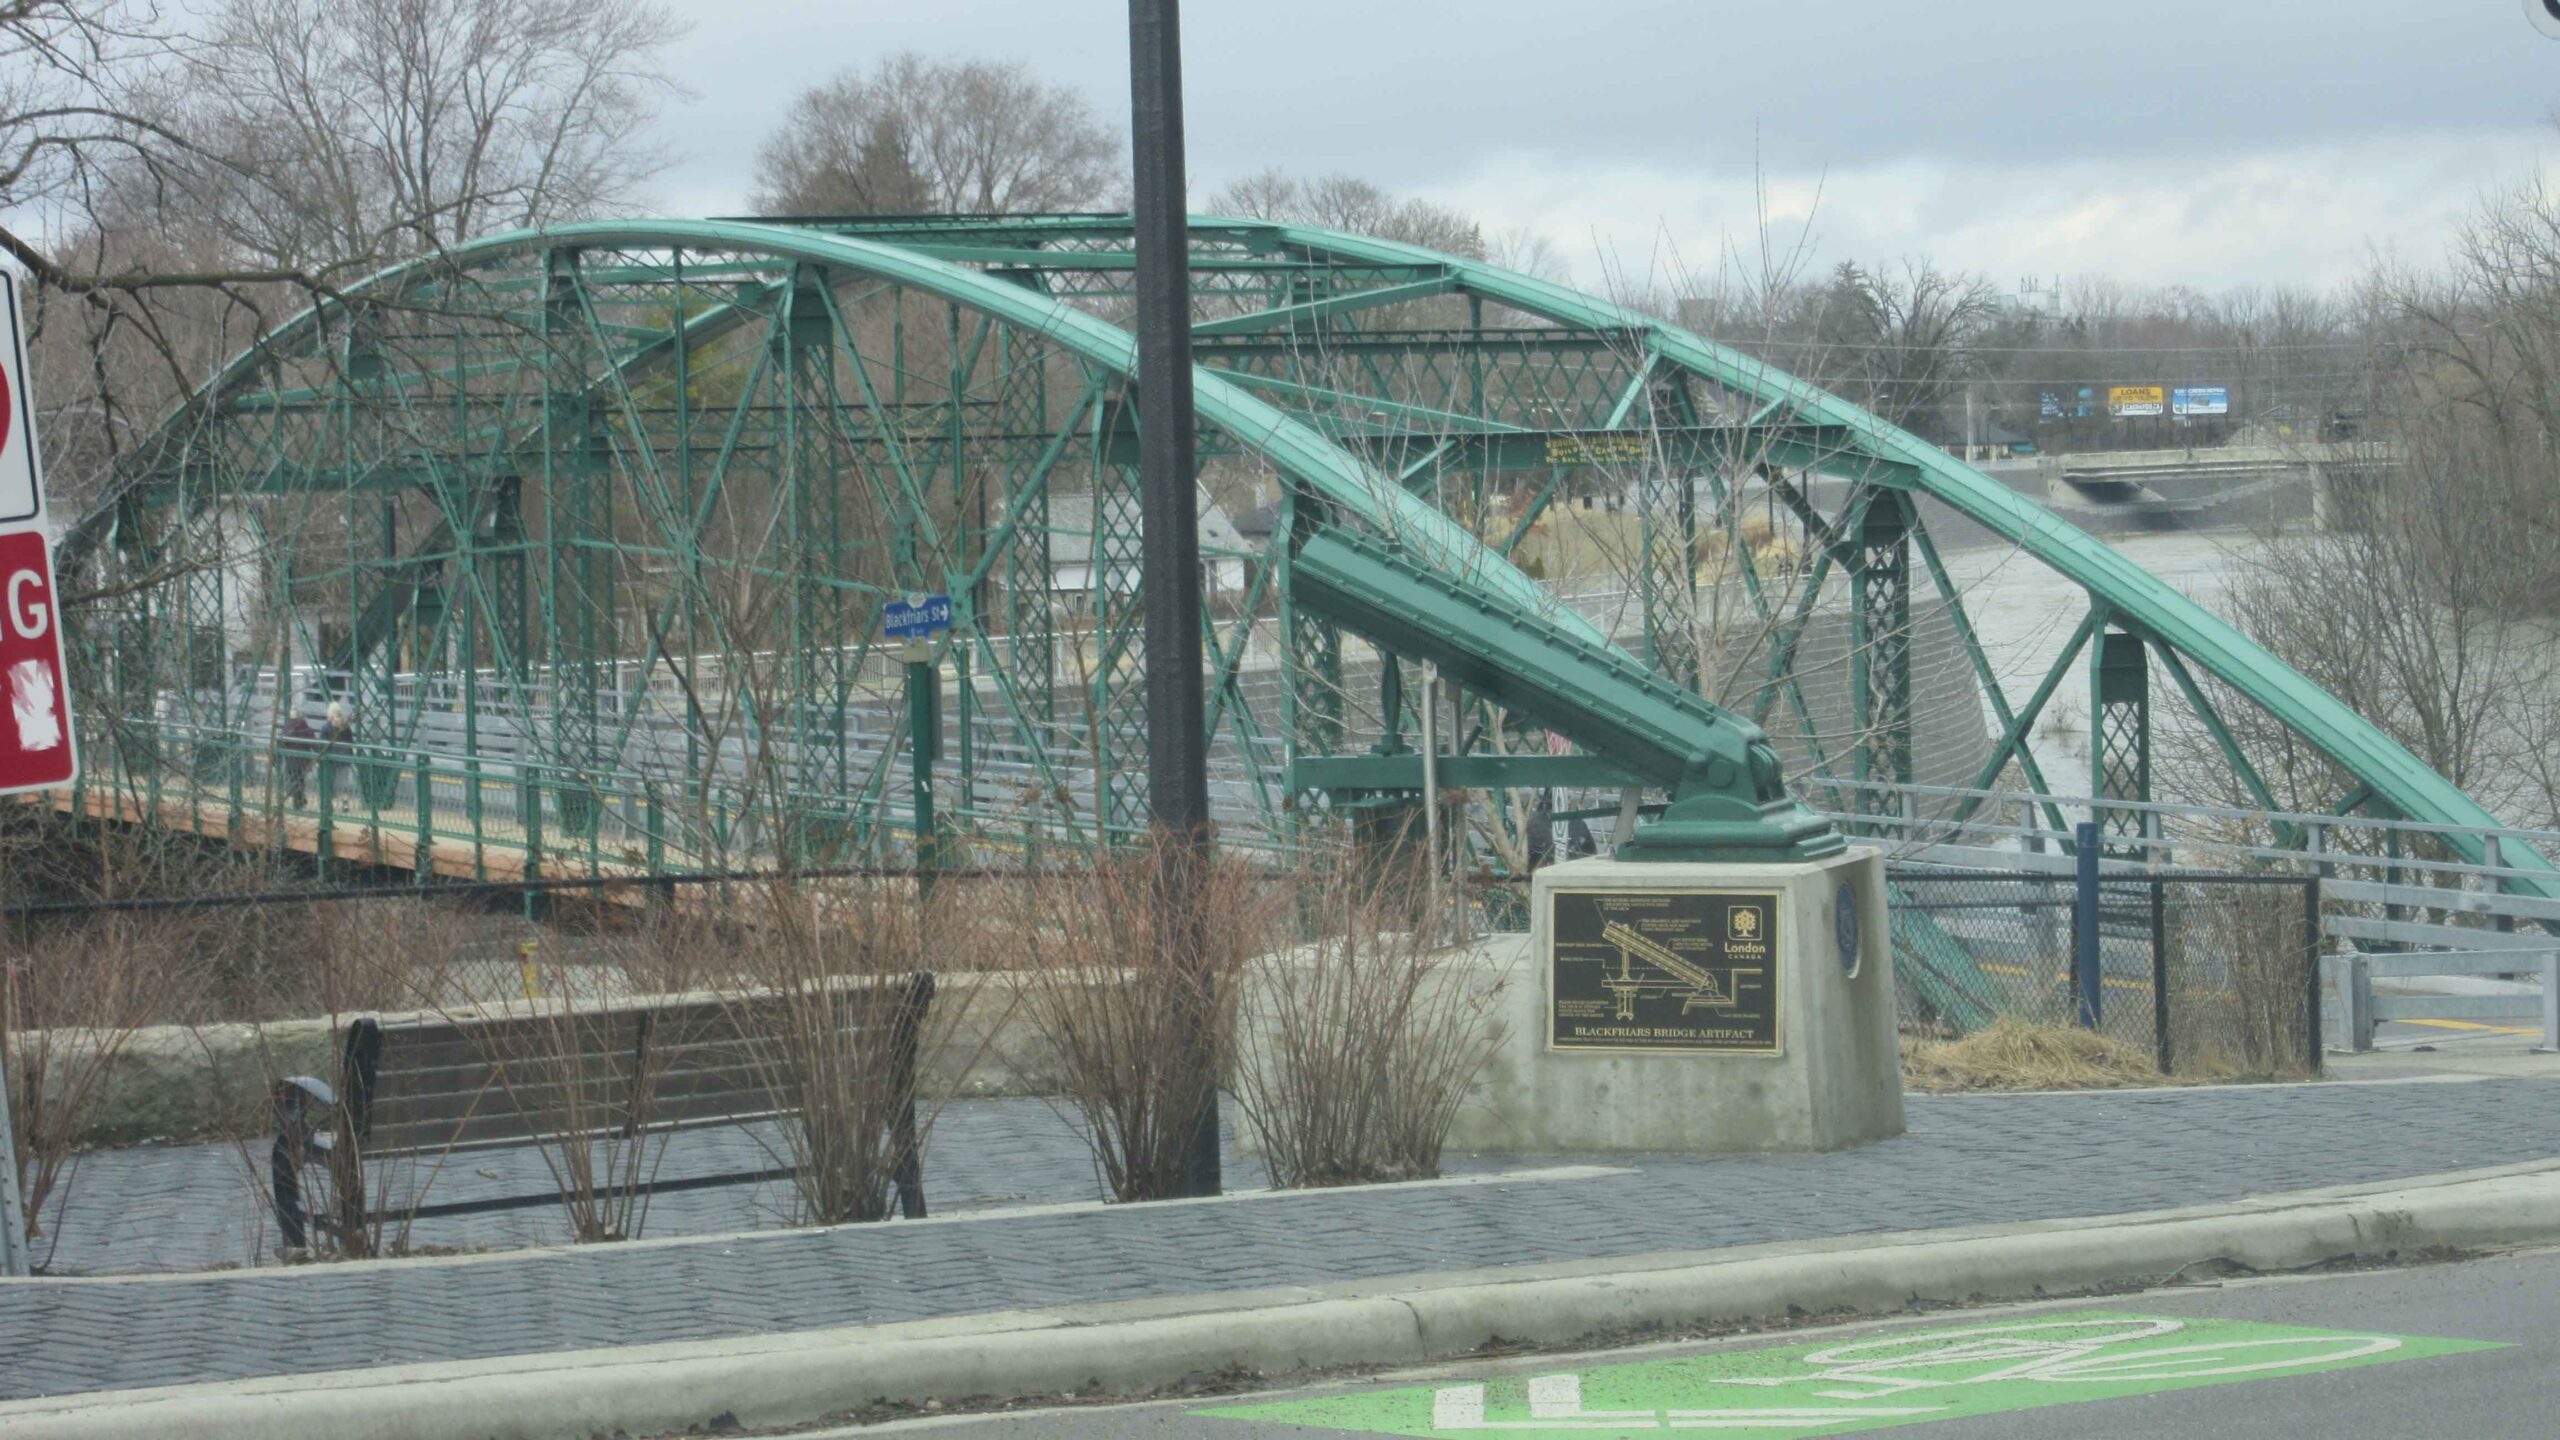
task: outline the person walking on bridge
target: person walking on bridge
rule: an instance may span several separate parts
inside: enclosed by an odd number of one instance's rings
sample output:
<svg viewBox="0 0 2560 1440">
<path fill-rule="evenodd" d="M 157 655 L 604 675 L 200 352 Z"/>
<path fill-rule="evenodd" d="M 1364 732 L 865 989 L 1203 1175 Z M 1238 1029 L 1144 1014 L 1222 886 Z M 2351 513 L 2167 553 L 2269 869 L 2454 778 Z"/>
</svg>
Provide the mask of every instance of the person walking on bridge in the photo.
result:
<svg viewBox="0 0 2560 1440">
<path fill-rule="evenodd" d="M 315 728 L 298 709 L 280 730 L 280 748 L 283 752 L 288 805 L 298 808 L 306 803 L 307 780 L 314 763 L 348 749 L 352 740 L 352 720 L 343 702 L 333 702 L 326 708 L 324 728 Z"/>
</svg>

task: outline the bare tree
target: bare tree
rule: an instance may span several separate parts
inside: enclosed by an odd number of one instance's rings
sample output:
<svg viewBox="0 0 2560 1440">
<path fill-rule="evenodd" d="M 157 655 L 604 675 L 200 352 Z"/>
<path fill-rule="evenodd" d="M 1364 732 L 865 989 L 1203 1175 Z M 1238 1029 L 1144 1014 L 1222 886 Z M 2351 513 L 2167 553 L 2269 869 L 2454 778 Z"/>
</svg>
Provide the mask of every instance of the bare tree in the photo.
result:
<svg viewBox="0 0 2560 1440">
<path fill-rule="evenodd" d="M 1980 276 L 1942 269 L 1932 260 L 1917 257 L 1890 269 L 1867 270 L 1851 262 L 1841 262 L 1813 298 L 1812 328 L 1823 350 L 1832 357 L 1838 373 L 1825 378 L 1889 420 L 1946 429 L 1948 405 L 1966 383 L 1987 373 L 1983 348 L 1996 340 L 2002 314 L 1995 288 Z"/>
<path fill-rule="evenodd" d="M 669 89 L 657 57 L 677 28 L 647 0 L 349 0 L 231 0 L 202 17 L 119 0 L 18 0 L 0 4 L 0 247 L 35 280 L 32 348 L 55 488 L 74 502 L 225 356 L 288 312 L 388 262 L 492 229 L 604 212 L 629 203 L 657 158 L 629 137 Z"/>
<path fill-rule="evenodd" d="M 2247 632 L 2493 810 L 2523 824 L 2551 824 L 2560 808 L 2560 657 L 2551 645 L 2550 621 L 2560 602 L 2560 317 L 2560 199 L 2537 181 L 2485 206 L 2459 237 L 2450 265 L 2436 273 L 2388 269 L 2373 276 L 2359 302 L 2375 348 L 2370 432 L 2324 467 L 2324 524 L 2269 538 L 2234 586 L 2231 602 Z M 2349 777 L 2255 716 L 2245 722 L 2244 742 L 2290 808 L 2326 808 L 2351 787 Z"/>
<path fill-rule="evenodd" d="M 633 134 L 673 89 L 660 57 L 682 28 L 649 0 L 230 0 L 177 72 L 166 121 L 220 159 L 138 201 L 148 210 L 170 205 L 208 224 L 241 253 L 275 264 L 308 266 L 349 256 L 418 253 L 496 230 L 613 212 L 628 205 L 663 160 Z"/>
<path fill-rule="evenodd" d="M 802 94 L 759 150 L 755 204 L 776 213 L 1010 213 L 1098 208 L 1110 201 L 1118 186 L 1119 141 L 1078 91 L 1042 81 L 1023 64 L 939 60 L 905 52 L 883 60 L 867 73 L 850 70 Z"/>
<path fill-rule="evenodd" d="M 1486 259 L 1489 251 L 1480 224 L 1460 211 L 1418 198 L 1400 197 L 1367 180 L 1339 173 L 1302 180 L 1274 167 L 1243 178 L 1222 189 L 1209 202 L 1212 213 L 1327 227 L 1377 238 L 1405 242 L 1473 259 Z M 1533 243 L 1523 239 L 1517 247 L 1535 263 L 1552 263 L 1552 251 L 1531 252 Z"/>
</svg>

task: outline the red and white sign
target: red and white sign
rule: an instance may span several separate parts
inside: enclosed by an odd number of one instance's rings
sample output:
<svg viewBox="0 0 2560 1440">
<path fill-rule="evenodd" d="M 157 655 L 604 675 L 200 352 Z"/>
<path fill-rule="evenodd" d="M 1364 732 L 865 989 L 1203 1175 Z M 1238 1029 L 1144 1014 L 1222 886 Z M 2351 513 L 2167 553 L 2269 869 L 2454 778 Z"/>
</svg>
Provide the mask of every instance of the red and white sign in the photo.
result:
<svg viewBox="0 0 2560 1440">
<path fill-rule="evenodd" d="M 77 771 L 71 705 L 34 426 L 34 408 L 26 361 L 24 324 L 15 278 L 0 272 L 0 291 L 5 291 L 6 346 L 0 349 L 0 795 L 68 784 Z"/>
</svg>

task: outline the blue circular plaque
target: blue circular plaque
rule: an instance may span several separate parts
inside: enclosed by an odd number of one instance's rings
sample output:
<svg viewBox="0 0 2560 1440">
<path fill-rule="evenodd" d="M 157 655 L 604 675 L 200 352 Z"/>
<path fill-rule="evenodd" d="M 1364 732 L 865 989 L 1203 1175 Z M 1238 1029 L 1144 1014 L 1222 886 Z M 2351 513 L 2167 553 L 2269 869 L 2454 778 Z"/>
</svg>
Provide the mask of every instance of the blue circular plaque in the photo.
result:
<svg viewBox="0 0 2560 1440">
<path fill-rule="evenodd" d="M 1860 960 L 1861 926 L 1860 914 L 1855 885 L 1844 880 L 1836 889 L 1834 908 L 1835 935 L 1844 972 L 1853 978 L 1857 974 Z"/>
</svg>

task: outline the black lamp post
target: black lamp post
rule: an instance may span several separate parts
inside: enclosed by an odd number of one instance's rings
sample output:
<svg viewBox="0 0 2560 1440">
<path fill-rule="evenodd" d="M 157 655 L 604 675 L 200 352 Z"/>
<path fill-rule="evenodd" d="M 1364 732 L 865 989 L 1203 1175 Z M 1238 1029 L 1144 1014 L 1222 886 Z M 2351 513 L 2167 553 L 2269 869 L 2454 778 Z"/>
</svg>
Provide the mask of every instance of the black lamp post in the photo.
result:
<svg viewBox="0 0 2560 1440">
<path fill-rule="evenodd" d="M 1214 1195 L 1220 1191 L 1213 979 L 1207 972 L 1198 885 L 1211 845 L 1208 806 L 1187 224 L 1178 0 L 1131 0 L 1132 136 L 1142 538 L 1141 567 L 1151 814 L 1161 849 L 1158 939 L 1164 964 L 1201 972 L 1180 1072 L 1202 1077 L 1200 1106 L 1190 1122 L 1185 1194 Z"/>
</svg>

